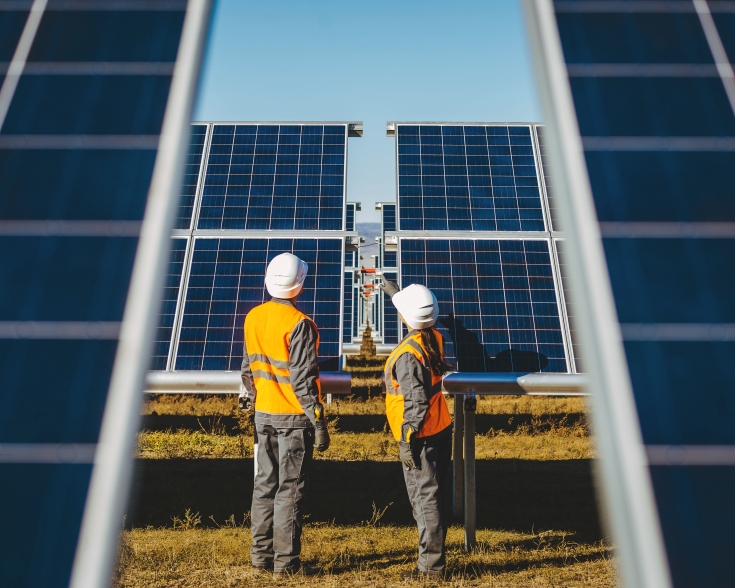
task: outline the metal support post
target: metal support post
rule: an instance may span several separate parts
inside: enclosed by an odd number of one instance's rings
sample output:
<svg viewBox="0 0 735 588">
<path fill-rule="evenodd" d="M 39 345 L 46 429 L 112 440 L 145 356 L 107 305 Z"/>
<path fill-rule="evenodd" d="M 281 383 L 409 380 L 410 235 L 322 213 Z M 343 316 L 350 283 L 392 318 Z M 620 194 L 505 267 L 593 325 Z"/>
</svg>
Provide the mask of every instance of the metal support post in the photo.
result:
<svg viewBox="0 0 735 588">
<path fill-rule="evenodd" d="M 464 402 L 464 491 L 465 551 L 472 551 L 476 545 L 476 490 L 475 467 L 475 415 L 477 400 L 474 392 L 466 395 Z"/>
<path fill-rule="evenodd" d="M 464 513 L 464 436 L 464 395 L 454 395 L 454 420 L 453 443 L 453 515 L 457 518 L 463 517 Z"/>
</svg>

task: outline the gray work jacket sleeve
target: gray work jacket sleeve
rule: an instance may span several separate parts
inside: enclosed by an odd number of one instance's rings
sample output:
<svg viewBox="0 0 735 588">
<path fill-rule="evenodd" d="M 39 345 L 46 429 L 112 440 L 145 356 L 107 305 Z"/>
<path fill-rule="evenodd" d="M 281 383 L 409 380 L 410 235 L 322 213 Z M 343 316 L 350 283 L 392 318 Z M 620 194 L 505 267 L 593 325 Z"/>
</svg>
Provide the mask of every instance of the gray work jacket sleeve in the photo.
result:
<svg viewBox="0 0 735 588">
<path fill-rule="evenodd" d="M 395 376 L 404 399 L 404 420 L 402 425 L 401 440 L 406 442 L 406 434 L 409 427 L 416 433 L 420 430 L 429 408 L 429 399 L 431 384 L 431 373 L 412 353 L 403 353 L 396 361 L 394 365 Z"/>
<path fill-rule="evenodd" d="M 289 355 L 289 366 L 291 386 L 302 408 L 313 426 L 317 426 L 315 409 L 319 401 L 319 390 L 317 382 L 319 377 L 319 372 L 317 352 L 317 334 L 314 324 L 309 320 L 301 320 L 291 332 Z"/>
<path fill-rule="evenodd" d="M 246 343 L 243 340 L 243 360 L 241 366 L 241 379 L 245 389 L 247 396 L 254 400 L 256 397 L 256 389 L 255 389 L 252 371 L 250 365 Z"/>
</svg>

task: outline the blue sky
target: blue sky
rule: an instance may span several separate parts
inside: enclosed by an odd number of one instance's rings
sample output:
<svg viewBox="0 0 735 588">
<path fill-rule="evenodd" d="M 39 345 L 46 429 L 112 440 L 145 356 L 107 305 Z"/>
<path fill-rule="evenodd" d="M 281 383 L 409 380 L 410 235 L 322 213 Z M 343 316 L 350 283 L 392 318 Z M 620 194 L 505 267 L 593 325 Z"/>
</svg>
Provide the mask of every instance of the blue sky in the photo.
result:
<svg viewBox="0 0 735 588">
<path fill-rule="evenodd" d="M 300 0 L 218 0 L 214 16 L 194 120 L 301 121 L 364 121 L 364 137 L 349 139 L 347 199 L 364 203 L 357 222 L 379 221 L 373 205 L 375 201 L 396 199 L 394 140 L 385 136 L 386 121 L 460 121 L 465 122 L 540 121 L 522 12 L 518 0 L 465 0 L 452 2 L 429 0 L 312 1 Z"/>
</svg>

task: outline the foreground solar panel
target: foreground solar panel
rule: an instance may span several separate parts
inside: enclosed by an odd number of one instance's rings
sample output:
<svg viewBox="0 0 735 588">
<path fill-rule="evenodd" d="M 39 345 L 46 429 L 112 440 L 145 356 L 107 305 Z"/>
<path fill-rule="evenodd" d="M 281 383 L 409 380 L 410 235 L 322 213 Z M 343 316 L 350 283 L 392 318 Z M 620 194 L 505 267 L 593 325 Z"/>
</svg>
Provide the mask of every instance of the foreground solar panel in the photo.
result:
<svg viewBox="0 0 735 588">
<path fill-rule="evenodd" d="M 401 287 L 416 283 L 428 286 L 437 297 L 441 313 L 437 326 L 444 336 L 446 358 L 460 372 L 567 372 L 567 364 L 548 242 L 544 240 L 403 239 L 400 243 L 401 259 Z"/>
<path fill-rule="evenodd" d="M 345 179 L 347 140 L 350 124 L 214 124 L 209 151 L 202 200 L 197 223 L 197 229 L 300 230 L 345 230 Z"/>
<path fill-rule="evenodd" d="M 305 261 L 310 266 L 306 281 L 296 306 L 316 322 L 320 332 L 319 365 L 323 371 L 336 371 L 340 369 L 340 322 L 342 311 L 343 238 L 264 239 L 260 238 L 208 238 L 196 237 L 194 242 L 192 262 L 187 285 L 177 351 L 174 364 L 176 370 L 201 370 L 238 371 L 242 360 L 243 326 L 246 314 L 254 307 L 270 299 L 264 285 L 265 268 L 272 258 L 283 252 L 291 252 Z"/>
<path fill-rule="evenodd" d="M 528 125 L 474 125 L 390 123 L 397 139 L 399 230 L 524 231 L 545 231 L 532 128 Z"/>
<path fill-rule="evenodd" d="M 665 2 L 580 2 L 528 0 L 527 8 L 549 143 L 558 212 L 569 234 L 564 250 L 575 306 L 575 322 L 585 340 L 585 363 L 591 376 L 594 425 L 601 461 L 602 481 L 625 586 L 731 586 L 735 573 L 732 498 L 735 494 L 735 353 L 733 287 L 735 256 L 735 75 L 735 25 L 732 2 L 674 0 Z"/>
<path fill-rule="evenodd" d="M 0 586 L 60 587 L 108 585 L 126 499 L 142 384 L 150 353 L 154 325 L 189 132 L 188 125 L 209 12 L 209 2 L 67 2 L 0 2 L 0 60 L 5 64 L 0 93 L 0 349 L 0 402 L 0 499 L 6 506 L 0 540 Z"/>
</svg>

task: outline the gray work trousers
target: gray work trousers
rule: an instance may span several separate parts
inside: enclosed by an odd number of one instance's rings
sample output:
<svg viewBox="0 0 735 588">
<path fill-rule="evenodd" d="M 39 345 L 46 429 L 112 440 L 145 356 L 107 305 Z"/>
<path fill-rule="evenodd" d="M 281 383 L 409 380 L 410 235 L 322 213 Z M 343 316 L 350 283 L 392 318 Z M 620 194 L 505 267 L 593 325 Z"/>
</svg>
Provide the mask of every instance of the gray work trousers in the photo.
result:
<svg viewBox="0 0 735 588">
<path fill-rule="evenodd" d="M 451 434 L 440 434 L 439 438 L 426 440 L 419 438 L 414 440 L 412 444 L 420 454 L 421 469 L 403 469 L 410 502 L 419 532 L 419 548 L 418 569 L 424 572 L 445 572 L 445 542 L 447 527 L 446 501 L 449 489 L 449 475 L 451 462 L 452 440 Z"/>
<path fill-rule="evenodd" d="M 313 454 L 314 428 L 278 428 L 270 425 L 256 424 L 258 440 L 258 469 L 255 478 L 251 511 L 251 527 L 252 537 L 251 560 L 253 566 L 263 567 L 273 564 L 274 571 L 297 570 L 300 566 L 302 514 L 308 475 Z"/>
</svg>

